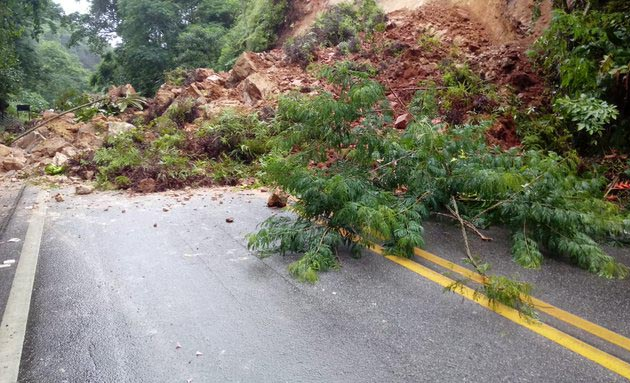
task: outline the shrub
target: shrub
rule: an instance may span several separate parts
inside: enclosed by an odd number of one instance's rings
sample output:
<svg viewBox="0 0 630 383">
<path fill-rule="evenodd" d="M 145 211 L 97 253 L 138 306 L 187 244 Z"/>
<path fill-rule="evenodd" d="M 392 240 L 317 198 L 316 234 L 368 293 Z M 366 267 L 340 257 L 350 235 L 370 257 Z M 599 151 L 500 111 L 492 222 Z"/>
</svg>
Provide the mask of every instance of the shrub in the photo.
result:
<svg viewBox="0 0 630 383">
<path fill-rule="evenodd" d="M 262 51 L 270 47 L 276 42 L 278 33 L 285 20 L 285 15 L 287 8 L 287 4 L 286 0 L 249 0 L 246 6 L 234 25 L 224 37 L 223 45 L 218 62 L 219 67 L 227 70 L 232 67 L 237 57 L 244 51 Z"/>
<path fill-rule="evenodd" d="M 191 98 L 183 98 L 175 101 L 169 106 L 165 113 L 166 117 L 181 127 L 187 122 L 191 122 L 193 117 L 193 109 L 195 105 L 195 100 Z"/>
<path fill-rule="evenodd" d="M 591 136 L 602 136 L 604 126 L 616 119 L 619 113 L 615 106 L 594 97 L 589 97 L 582 93 L 578 98 L 573 99 L 567 96 L 561 98 L 557 98 L 554 104 L 554 108 L 559 114 L 577 124 L 577 131 L 584 131 Z"/>
<path fill-rule="evenodd" d="M 354 2 L 340 3 L 329 8 L 317 18 L 314 24 L 305 34 L 286 41 L 283 47 L 285 53 L 290 61 L 305 66 L 313 59 L 315 50 L 320 46 L 333 47 L 338 46 L 341 53 L 345 54 L 358 51 L 360 47 L 360 34 L 370 37 L 375 31 L 384 29 L 385 15 L 374 0 L 358 0 Z"/>
<path fill-rule="evenodd" d="M 579 149 L 588 150 L 588 145 L 593 143 L 592 135 L 603 135 L 597 141 L 603 146 L 616 146 L 621 148 L 630 146 L 630 115 L 625 111 L 630 110 L 630 87 L 628 87 L 630 54 L 630 14 L 622 10 L 611 2 L 607 5 L 595 10 L 568 12 L 561 10 L 555 10 L 550 28 L 536 42 L 531 54 L 536 63 L 556 86 L 558 96 L 554 103 L 557 109 L 577 125 L 577 131 L 583 130 L 590 133 L 575 141 Z M 611 127 L 603 132 L 603 126 L 609 123 Z M 593 122 L 588 121 L 588 114 L 594 118 Z M 614 123 L 617 114 L 614 109 L 621 112 Z"/>
</svg>

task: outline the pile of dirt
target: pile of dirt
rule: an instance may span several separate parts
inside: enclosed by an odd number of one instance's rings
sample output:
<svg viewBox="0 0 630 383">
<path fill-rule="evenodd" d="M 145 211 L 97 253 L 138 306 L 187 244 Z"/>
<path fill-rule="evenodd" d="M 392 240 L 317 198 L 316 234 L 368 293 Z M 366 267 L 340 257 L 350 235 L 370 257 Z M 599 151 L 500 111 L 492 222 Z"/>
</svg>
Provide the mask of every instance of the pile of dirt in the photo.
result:
<svg viewBox="0 0 630 383">
<path fill-rule="evenodd" d="M 216 72 L 211 69 L 204 68 L 196 69 L 189 77 L 184 80 L 184 85 L 179 86 L 166 83 L 161 86 L 153 99 L 149 101 L 148 108 L 143 115 L 146 123 L 164 114 L 170 106 L 191 98 L 194 102 L 192 118 L 187 129 L 192 130 L 199 126 L 200 122 L 214 118 L 224 109 L 229 108 L 250 112 L 275 107 L 279 95 L 295 90 L 304 93 L 313 93 L 319 88 L 326 87 L 323 83 L 296 66 L 292 65 L 286 65 L 281 49 L 276 49 L 261 53 L 245 52 L 236 61 L 232 69 L 228 72 Z"/>
</svg>

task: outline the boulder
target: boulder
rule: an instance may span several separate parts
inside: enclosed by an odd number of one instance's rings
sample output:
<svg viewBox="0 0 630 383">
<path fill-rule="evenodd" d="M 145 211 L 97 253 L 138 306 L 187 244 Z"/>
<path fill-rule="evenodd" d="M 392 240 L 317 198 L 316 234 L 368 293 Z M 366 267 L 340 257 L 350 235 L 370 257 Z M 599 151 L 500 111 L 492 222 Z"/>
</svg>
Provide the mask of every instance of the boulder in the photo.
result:
<svg viewBox="0 0 630 383">
<path fill-rule="evenodd" d="M 237 84 L 252 74 L 259 71 L 259 69 L 256 63 L 256 55 L 252 52 L 244 52 L 236 61 L 232 69 L 228 82 L 233 85 Z"/>
<path fill-rule="evenodd" d="M 102 144 L 102 139 L 96 135 L 96 131 L 94 125 L 85 125 L 80 127 L 78 131 L 75 139 L 73 143 L 77 147 L 83 149 L 94 149 L 100 147 Z"/>
<path fill-rule="evenodd" d="M 135 126 L 129 123 L 125 122 L 118 122 L 112 121 L 114 122 L 109 122 L 107 123 L 108 127 L 108 135 L 111 136 L 116 136 L 129 131 L 135 128 Z"/>
<path fill-rule="evenodd" d="M 213 69 L 207 68 L 198 68 L 193 71 L 193 77 L 194 81 L 198 82 L 202 82 L 211 76 L 216 76 L 216 74 Z"/>
<path fill-rule="evenodd" d="M 276 87 L 267 77 L 259 73 L 254 73 L 246 78 L 243 82 L 242 96 L 244 103 L 254 107 L 259 101 L 267 97 Z"/>
<path fill-rule="evenodd" d="M 93 186 L 85 185 L 77 185 L 75 189 L 75 193 L 78 195 L 85 195 L 90 194 L 94 191 L 94 187 Z"/>
<path fill-rule="evenodd" d="M 51 138 L 45 139 L 40 142 L 32 149 L 31 153 L 38 153 L 42 155 L 42 156 L 53 157 L 56 153 L 60 151 L 65 147 L 69 145 L 67 141 L 57 135 Z"/>
<path fill-rule="evenodd" d="M 194 82 L 184 89 L 183 94 L 188 97 L 195 99 L 202 97 L 204 97 L 204 95 Z"/>
<path fill-rule="evenodd" d="M 9 147 L 0 144 L 0 158 L 6 157 L 12 154 L 12 149 Z"/>
<path fill-rule="evenodd" d="M 13 143 L 13 146 L 23 149 L 27 151 L 35 146 L 45 138 L 37 131 L 33 131 Z"/>
<path fill-rule="evenodd" d="M 143 193 L 150 193 L 155 192 L 156 188 L 156 183 L 154 179 L 150 178 L 145 178 L 141 180 L 140 180 L 138 184 L 138 190 Z"/>
<path fill-rule="evenodd" d="M 52 163 L 53 165 L 58 166 L 63 166 L 67 164 L 69 160 L 69 157 L 61 152 L 57 152 L 53 158 Z"/>
<path fill-rule="evenodd" d="M 223 78 L 216 74 L 212 74 L 214 75 L 208 76 L 205 80 L 205 82 L 215 83 L 221 85 L 221 86 L 225 85 L 225 81 Z"/>
<path fill-rule="evenodd" d="M 26 159 L 22 157 L 17 157 L 12 156 L 8 157 L 5 157 L 0 159 L 0 168 L 5 171 L 18 170 L 19 170 L 23 169 L 26 165 Z"/>
<path fill-rule="evenodd" d="M 394 124 L 394 128 L 399 129 L 405 129 L 408 125 L 411 120 L 411 118 L 410 114 L 406 113 L 401 115 L 399 115 Z"/>
<path fill-rule="evenodd" d="M 153 103 L 153 107 L 159 116 L 171 105 L 176 96 L 176 94 L 171 90 L 163 85 L 157 92 L 154 98 Z"/>
</svg>

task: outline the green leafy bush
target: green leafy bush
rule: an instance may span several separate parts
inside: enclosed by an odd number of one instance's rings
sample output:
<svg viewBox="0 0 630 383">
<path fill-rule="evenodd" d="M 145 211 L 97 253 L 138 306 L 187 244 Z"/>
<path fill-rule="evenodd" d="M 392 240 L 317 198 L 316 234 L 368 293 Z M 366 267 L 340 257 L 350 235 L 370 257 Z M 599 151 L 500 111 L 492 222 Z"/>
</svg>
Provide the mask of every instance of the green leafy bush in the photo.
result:
<svg viewBox="0 0 630 383">
<path fill-rule="evenodd" d="M 304 34 L 287 40 L 283 46 L 284 51 L 290 61 L 305 66 L 314 59 L 314 53 L 318 47 L 323 46 L 330 47 L 337 46 L 342 54 L 357 52 L 360 48 L 360 33 L 368 37 L 378 30 L 383 30 L 386 17 L 374 0 L 358 0 L 353 2 L 346 2 L 334 5 L 329 8 L 317 18 L 313 26 Z"/>
<path fill-rule="evenodd" d="M 589 97 L 582 93 L 579 98 L 573 99 L 567 96 L 555 100 L 554 108 L 559 111 L 561 115 L 577 124 L 577 131 L 585 131 L 591 136 L 601 136 L 603 132 L 604 126 L 616 119 L 619 113 L 615 105 L 611 105 L 604 101 L 593 97 Z"/>
<path fill-rule="evenodd" d="M 393 130 L 383 106 L 385 99 L 383 89 L 366 74 L 350 70 L 347 65 L 339 65 L 326 71 L 327 78 L 343 87 L 338 97 L 324 93 L 313 97 L 289 96 L 280 101 L 277 117 L 284 145 L 264 161 L 268 180 L 299 199 L 292 208 L 299 215 L 295 220 L 272 218 L 261 226 L 262 230 L 250 237 L 250 247 L 254 249 L 305 254 L 291 268 L 301 279 L 312 280 L 319 264 L 323 270 L 337 265 L 336 251 L 339 245 L 346 244 L 356 250 L 366 241 L 383 243 L 387 253 L 411 257 L 414 248 L 423 244 L 421 221 L 432 212 L 459 210 L 464 219 L 478 226 L 497 224 L 509 227 L 513 233 L 513 259 L 524 267 L 535 268 L 542 264 L 542 255 L 550 253 L 565 257 L 576 265 L 604 277 L 619 278 L 627 275 L 627 268 L 605 253 L 595 241 L 616 236 L 626 236 L 630 222 L 615 205 L 602 200 L 605 181 L 594 174 L 585 179 L 578 175 L 576 164 L 553 153 L 513 150 L 505 152 L 485 144 L 486 125 L 451 126 L 445 130 L 421 117 L 409 125 L 402 135 Z M 358 245 L 350 240 L 360 238 Z"/>
<path fill-rule="evenodd" d="M 156 119 L 149 124 L 114 137 L 108 138 L 103 147 L 96 151 L 92 162 L 87 162 L 87 166 L 96 165 L 99 172 L 97 176 L 99 184 L 105 187 L 130 188 L 138 187 L 139 181 L 145 178 L 154 178 L 158 190 L 183 187 L 188 184 L 211 184 L 215 183 L 235 185 L 240 181 L 254 175 L 258 167 L 257 159 L 270 150 L 270 141 L 274 133 L 268 124 L 259 120 L 257 115 L 227 110 L 215 119 L 207 123 L 195 133 L 186 133 L 178 125 L 187 114 L 188 107 L 184 105 L 175 105 L 167 114 Z M 187 104 L 186 100 L 182 100 L 182 104 Z"/>
<path fill-rule="evenodd" d="M 597 142 L 604 146 L 628 147 L 630 142 L 630 115 L 625 111 L 630 110 L 630 89 L 628 85 L 630 62 L 630 14 L 609 2 L 610 7 L 593 5 L 591 10 L 588 6 L 585 11 L 577 11 L 555 10 L 550 28 L 538 40 L 532 49 L 532 56 L 537 64 L 555 84 L 558 91 L 554 105 L 577 126 L 577 131 L 586 130 L 587 135 L 577 135 L 575 141 L 578 147 L 584 150 L 595 141 L 591 139 L 592 135 L 603 135 Z M 604 125 L 610 125 L 609 129 L 603 130 Z"/>
</svg>

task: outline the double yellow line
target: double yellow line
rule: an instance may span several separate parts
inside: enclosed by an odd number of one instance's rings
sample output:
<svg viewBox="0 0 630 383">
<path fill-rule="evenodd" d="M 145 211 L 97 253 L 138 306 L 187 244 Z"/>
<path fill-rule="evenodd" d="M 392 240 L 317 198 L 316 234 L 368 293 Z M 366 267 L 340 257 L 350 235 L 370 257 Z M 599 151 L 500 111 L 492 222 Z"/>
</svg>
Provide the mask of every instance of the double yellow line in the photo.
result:
<svg viewBox="0 0 630 383">
<path fill-rule="evenodd" d="M 491 302 L 484 296 L 467 286 L 463 285 L 456 287 L 454 292 L 542 336 L 630 380 L 630 364 L 618 358 L 544 323 L 523 318 L 517 310 L 496 302 Z M 538 299 L 532 297 L 532 301 L 538 310 L 575 327 L 583 330 L 623 349 L 630 351 L 630 339 Z M 451 286 L 455 281 L 410 259 L 395 256 L 385 255 L 382 246 L 372 245 L 371 249 L 376 253 L 444 287 Z M 416 248 L 414 252 L 416 256 L 426 260 L 478 283 L 484 283 L 485 277 L 481 275 L 428 252 Z"/>
</svg>

